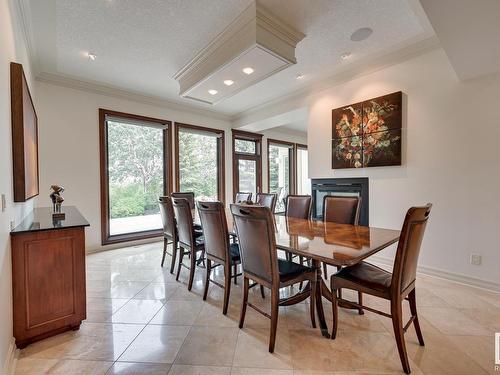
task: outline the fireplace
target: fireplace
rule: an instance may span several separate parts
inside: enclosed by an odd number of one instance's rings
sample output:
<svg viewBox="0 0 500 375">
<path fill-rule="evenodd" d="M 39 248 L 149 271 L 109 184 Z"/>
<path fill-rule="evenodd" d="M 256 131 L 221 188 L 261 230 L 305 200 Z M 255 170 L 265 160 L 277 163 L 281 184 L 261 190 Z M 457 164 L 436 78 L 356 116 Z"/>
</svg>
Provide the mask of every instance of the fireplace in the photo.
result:
<svg viewBox="0 0 500 375">
<path fill-rule="evenodd" d="M 368 178 L 333 178 L 329 179 L 311 179 L 312 189 L 313 213 L 313 218 L 321 220 L 323 211 L 323 200 L 326 195 L 336 196 L 357 196 L 361 197 L 360 219 L 359 224 L 367 227 L 369 224 L 369 187 Z"/>
</svg>

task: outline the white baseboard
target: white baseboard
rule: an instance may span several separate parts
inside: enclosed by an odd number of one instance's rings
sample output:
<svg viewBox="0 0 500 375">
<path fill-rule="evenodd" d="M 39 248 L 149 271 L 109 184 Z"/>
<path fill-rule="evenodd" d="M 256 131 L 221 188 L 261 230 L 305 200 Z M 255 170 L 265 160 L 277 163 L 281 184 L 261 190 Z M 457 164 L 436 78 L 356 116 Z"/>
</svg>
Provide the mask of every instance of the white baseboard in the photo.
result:
<svg viewBox="0 0 500 375">
<path fill-rule="evenodd" d="M 450 281 L 491 291 L 500 292 L 500 283 L 495 282 L 472 277 L 466 275 L 455 273 L 440 269 L 423 265 L 419 265 L 416 272 L 426 275 L 447 280 Z M 374 256 L 370 257 L 370 262 L 376 263 L 385 268 L 389 266 L 392 270 L 393 263 L 393 259 L 391 258 L 379 256 Z"/>
<path fill-rule="evenodd" d="M 18 351 L 15 344 L 15 340 L 13 337 L 10 343 L 3 370 L 3 374 L 8 375 L 14 375 L 17 362 L 17 353 Z"/>
</svg>

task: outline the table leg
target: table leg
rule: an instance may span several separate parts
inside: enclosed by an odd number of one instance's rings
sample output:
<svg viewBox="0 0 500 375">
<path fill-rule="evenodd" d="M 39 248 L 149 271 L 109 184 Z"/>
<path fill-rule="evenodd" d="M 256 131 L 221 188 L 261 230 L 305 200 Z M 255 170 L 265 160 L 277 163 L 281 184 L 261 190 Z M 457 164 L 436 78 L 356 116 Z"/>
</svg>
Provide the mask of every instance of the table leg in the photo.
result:
<svg viewBox="0 0 500 375">
<path fill-rule="evenodd" d="M 321 262 L 313 259 L 312 262 L 313 267 L 317 270 L 316 295 L 316 310 L 318 315 L 319 325 L 322 335 L 327 338 L 330 338 L 323 308 L 322 297 L 324 293 L 324 289 L 328 290 L 325 285 L 322 277 Z"/>
</svg>

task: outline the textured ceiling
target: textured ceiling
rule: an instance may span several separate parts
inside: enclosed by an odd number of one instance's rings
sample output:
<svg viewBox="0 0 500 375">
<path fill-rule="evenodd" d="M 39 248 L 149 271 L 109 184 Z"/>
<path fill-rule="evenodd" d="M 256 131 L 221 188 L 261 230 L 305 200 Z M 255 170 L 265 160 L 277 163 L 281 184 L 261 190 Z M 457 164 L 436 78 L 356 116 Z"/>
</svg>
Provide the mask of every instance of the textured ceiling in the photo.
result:
<svg viewBox="0 0 500 375">
<path fill-rule="evenodd" d="M 214 106 L 196 103 L 178 96 L 179 87 L 172 76 L 250 4 L 248 0 L 46 0 L 30 0 L 33 36 L 39 72 L 59 75 L 119 88 L 137 93 L 210 109 L 232 115 L 287 94 L 344 69 L 353 62 L 368 61 L 371 56 L 388 53 L 430 37 L 433 33 L 426 20 L 419 12 L 419 2 L 412 0 L 262 0 L 266 7 L 283 20 L 306 34 L 305 39 L 296 47 L 297 64 L 261 82 Z M 351 42 L 350 33 L 361 27 L 370 27 L 375 31 L 366 41 Z M 349 60 L 341 61 L 340 54 L 347 51 L 353 53 Z M 88 51 L 98 55 L 93 63 L 85 56 Z M 306 75 L 302 80 L 294 79 L 298 73 Z"/>
</svg>

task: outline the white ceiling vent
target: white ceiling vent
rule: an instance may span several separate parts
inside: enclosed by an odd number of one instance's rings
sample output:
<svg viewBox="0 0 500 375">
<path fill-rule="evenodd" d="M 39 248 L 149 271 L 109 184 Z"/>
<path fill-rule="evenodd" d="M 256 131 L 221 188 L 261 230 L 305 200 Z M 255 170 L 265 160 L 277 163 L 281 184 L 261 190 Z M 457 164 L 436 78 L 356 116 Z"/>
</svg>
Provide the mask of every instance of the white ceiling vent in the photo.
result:
<svg viewBox="0 0 500 375">
<path fill-rule="evenodd" d="M 295 52 L 295 47 L 306 35 L 285 24 L 255 1 L 246 9 L 227 27 L 178 72 L 174 76 L 180 87 L 180 96 L 211 104 L 215 104 L 264 79 L 296 63 Z M 233 83 L 228 85 L 229 80 Z"/>
</svg>

